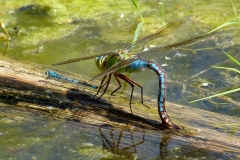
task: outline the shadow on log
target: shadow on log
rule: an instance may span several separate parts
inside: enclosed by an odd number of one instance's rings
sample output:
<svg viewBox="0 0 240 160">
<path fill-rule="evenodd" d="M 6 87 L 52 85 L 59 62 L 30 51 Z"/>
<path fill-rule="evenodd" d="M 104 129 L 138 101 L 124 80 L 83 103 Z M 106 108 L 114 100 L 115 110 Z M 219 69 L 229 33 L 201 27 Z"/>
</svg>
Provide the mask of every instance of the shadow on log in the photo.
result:
<svg viewBox="0 0 240 160">
<path fill-rule="evenodd" d="M 0 85 L 1 89 L 0 94 L 1 102 L 22 107 L 29 107 L 42 110 L 49 112 L 57 112 L 56 116 L 62 117 L 91 124 L 102 124 L 106 123 L 113 124 L 127 124 L 130 126 L 137 126 L 141 128 L 162 129 L 168 129 L 160 123 L 159 120 L 154 120 L 128 112 L 129 108 L 128 100 L 124 98 L 116 96 L 111 97 L 112 101 L 119 103 L 114 105 L 103 99 L 99 100 L 93 99 L 93 95 L 95 94 L 96 90 L 84 86 L 60 82 L 59 81 L 46 79 L 45 70 L 41 69 L 45 67 L 35 65 L 27 66 L 20 63 L 14 62 L 9 60 L 9 62 L 1 61 L 0 78 Z M 59 71 L 67 76 L 74 76 L 69 73 Z M 84 77 L 76 77 L 86 82 L 88 80 Z M 103 98 L 111 98 L 107 93 Z M 138 106 L 144 108 L 139 103 Z"/>
</svg>

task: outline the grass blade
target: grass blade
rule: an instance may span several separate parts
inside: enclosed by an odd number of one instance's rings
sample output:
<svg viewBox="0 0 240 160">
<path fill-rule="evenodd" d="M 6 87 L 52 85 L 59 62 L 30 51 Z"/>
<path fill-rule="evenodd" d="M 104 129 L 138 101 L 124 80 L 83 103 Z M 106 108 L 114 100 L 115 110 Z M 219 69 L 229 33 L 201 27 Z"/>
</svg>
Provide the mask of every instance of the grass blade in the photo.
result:
<svg viewBox="0 0 240 160">
<path fill-rule="evenodd" d="M 164 3 L 162 2 L 158 3 L 161 5 L 161 17 L 162 21 L 161 19 L 163 25 L 166 25 L 166 22 L 164 20 L 164 14 L 165 12 L 164 7 Z"/>
<path fill-rule="evenodd" d="M 227 22 L 223 24 L 208 32 L 208 34 L 220 29 L 230 25 L 237 24 L 239 24 L 239 21 L 235 20 L 232 21 L 228 22 Z"/>
<path fill-rule="evenodd" d="M 141 19 L 142 22 L 143 20 L 143 19 L 138 6 L 137 0 L 132 0 L 133 3 L 136 8 Z"/>
<path fill-rule="evenodd" d="M 238 65 L 240 66 L 240 63 L 234 58 L 230 55 L 224 51 L 221 51 L 224 53 L 234 62 Z"/>
<path fill-rule="evenodd" d="M 230 1 L 232 5 L 235 16 L 238 22 L 239 22 L 238 16 L 236 10 L 232 1 L 233 0 L 230 0 Z"/>
<path fill-rule="evenodd" d="M 134 34 L 133 42 L 137 40 L 140 32 L 141 30 L 143 25 L 143 21 L 142 21 L 140 22 L 139 22 Z"/>
<path fill-rule="evenodd" d="M 234 71 L 240 74 L 240 71 L 234 68 L 224 67 L 212 66 L 212 67 L 216 68 L 229 70 Z"/>
<path fill-rule="evenodd" d="M 192 101 L 188 102 L 191 103 L 196 102 L 202 100 L 213 98 L 219 96 L 225 95 L 226 94 L 230 94 L 231 93 L 240 91 L 240 88 L 236 88 L 238 89 L 235 89 L 224 92 L 217 94 L 207 97 L 200 99 L 199 99 Z"/>
</svg>

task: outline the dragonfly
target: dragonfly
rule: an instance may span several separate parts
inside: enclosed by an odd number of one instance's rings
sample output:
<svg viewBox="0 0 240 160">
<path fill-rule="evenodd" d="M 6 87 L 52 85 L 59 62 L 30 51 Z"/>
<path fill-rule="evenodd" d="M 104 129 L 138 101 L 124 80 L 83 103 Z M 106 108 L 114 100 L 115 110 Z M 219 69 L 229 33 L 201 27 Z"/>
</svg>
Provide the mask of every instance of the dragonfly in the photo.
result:
<svg viewBox="0 0 240 160">
<path fill-rule="evenodd" d="M 154 71 L 158 77 L 159 81 L 158 102 L 158 112 L 163 125 L 174 128 L 179 129 L 181 128 L 173 123 L 166 110 L 165 102 L 166 100 L 166 88 L 167 90 L 166 79 L 167 77 L 165 72 L 159 64 L 154 60 L 165 57 L 166 55 L 179 48 L 183 47 L 202 41 L 209 39 L 215 39 L 219 34 L 223 34 L 225 32 L 223 31 L 206 34 L 196 35 L 198 31 L 194 31 L 191 35 L 185 34 L 187 35 L 182 34 L 191 29 L 192 16 L 186 16 L 188 17 L 179 18 L 172 21 L 167 24 L 158 30 L 154 33 L 146 36 L 137 40 L 123 48 L 118 50 L 96 55 L 90 56 L 71 59 L 63 61 L 53 64 L 53 66 L 65 64 L 87 60 L 94 58 L 97 66 L 101 72 L 89 80 L 93 80 L 102 76 L 103 76 L 99 89 L 97 93 L 105 86 L 102 94 L 99 98 L 107 91 L 112 75 L 118 81 L 119 87 L 111 93 L 111 95 L 121 88 L 121 84 L 120 79 L 126 81 L 132 88 L 130 99 L 130 109 L 132 114 L 131 102 L 133 94 L 134 88 L 134 84 L 141 88 L 141 102 L 143 105 L 143 90 L 142 86 L 133 80 L 122 74 L 125 72 L 129 73 L 140 72 L 149 69 Z M 108 78 L 105 83 L 106 76 L 108 76 Z"/>
<path fill-rule="evenodd" d="M 99 87 L 86 83 L 85 81 L 81 81 L 74 79 L 73 79 L 60 75 L 56 72 L 49 70 L 44 73 L 48 76 L 47 79 L 55 79 L 65 81 L 76 84 L 79 84 L 91 87 L 92 88 L 96 89 Z"/>
</svg>

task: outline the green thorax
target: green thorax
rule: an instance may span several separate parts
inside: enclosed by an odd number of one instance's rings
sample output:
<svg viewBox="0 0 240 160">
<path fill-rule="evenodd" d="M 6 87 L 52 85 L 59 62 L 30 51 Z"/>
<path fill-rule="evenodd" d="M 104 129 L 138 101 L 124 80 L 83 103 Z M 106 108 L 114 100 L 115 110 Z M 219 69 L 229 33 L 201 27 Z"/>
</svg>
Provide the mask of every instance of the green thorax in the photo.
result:
<svg viewBox="0 0 240 160">
<path fill-rule="evenodd" d="M 104 71 L 106 70 L 116 63 L 122 60 L 127 59 L 131 57 L 128 53 L 127 55 L 127 51 L 123 50 L 118 50 L 116 53 L 112 54 L 106 56 L 96 57 L 95 62 L 97 66 L 100 69 L 98 70 Z M 122 67 L 124 68 L 121 68 L 115 71 L 115 72 L 119 72 L 118 73 L 126 71 L 126 67 Z"/>
</svg>

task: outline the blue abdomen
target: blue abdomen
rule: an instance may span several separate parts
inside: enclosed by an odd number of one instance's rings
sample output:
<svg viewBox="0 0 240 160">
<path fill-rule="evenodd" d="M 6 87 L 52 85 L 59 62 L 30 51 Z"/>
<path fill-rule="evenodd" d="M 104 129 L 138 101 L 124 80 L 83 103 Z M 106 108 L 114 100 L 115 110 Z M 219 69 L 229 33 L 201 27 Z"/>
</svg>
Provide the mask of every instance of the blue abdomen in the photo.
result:
<svg viewBox="0 0 240 160">
<path fill-rule="evenodd" d="M 148 69 L 148 62 L 147 62 L 143 60 L 140 59 L 136 60 L 130 64 L 130 65 L 126 67 L 126 72 L 132 73 L 133 72 L 140 72 L 146 69 Z"/>
</svg>

